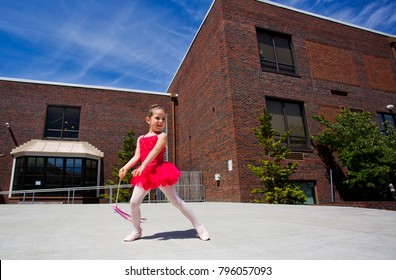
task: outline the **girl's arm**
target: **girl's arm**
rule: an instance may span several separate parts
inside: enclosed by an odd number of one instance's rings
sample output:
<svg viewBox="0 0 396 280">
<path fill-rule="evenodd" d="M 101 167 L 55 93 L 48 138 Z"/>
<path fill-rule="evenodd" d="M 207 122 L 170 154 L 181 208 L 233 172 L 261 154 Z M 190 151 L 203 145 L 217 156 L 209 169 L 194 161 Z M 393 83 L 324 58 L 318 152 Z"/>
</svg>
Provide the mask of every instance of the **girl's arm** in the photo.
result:
<svg viewBox="0 0 396 280">
<path fill-rule="evenodd" d="M 134 170 L 132 174 L 134 175 L 132 176 L 139 176 L 142 172 L 147 166 L 147 165 L 151 163 L 151 161 L 155 159 L 162 150 L 166 144 L 167 142 L 167 135 L 166 133 L 162 133 L 158 135 L 158 139 L 155 146 L 154 147 L 150 152 L 147 157 L 143 162 L 140 167 Z"/>
<path fill-rule="evenodd" d="M 128 170 L 138 163 L 140 160 L 140 138 L 143 136 L 140 136 L 137 141 L 137 144 L 134 156 L 119 170 L 119 176 L 121 180 L 124 178 Z"/>
</svg>

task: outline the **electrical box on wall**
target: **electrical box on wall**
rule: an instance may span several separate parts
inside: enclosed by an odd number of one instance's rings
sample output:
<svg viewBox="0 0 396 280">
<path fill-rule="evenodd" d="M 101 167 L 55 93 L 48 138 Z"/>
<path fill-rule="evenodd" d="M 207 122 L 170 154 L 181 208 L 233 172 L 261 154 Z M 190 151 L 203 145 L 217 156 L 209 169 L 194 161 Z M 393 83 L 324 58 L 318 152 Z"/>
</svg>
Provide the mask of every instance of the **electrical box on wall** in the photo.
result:
<svg viewBox="0 0 396 280">
<path fill-rule="evenodd" d="M 231 171 L 233 170 L 233 164 L 232 160 L 228 160 L 228 170 Z"/>
</svg>

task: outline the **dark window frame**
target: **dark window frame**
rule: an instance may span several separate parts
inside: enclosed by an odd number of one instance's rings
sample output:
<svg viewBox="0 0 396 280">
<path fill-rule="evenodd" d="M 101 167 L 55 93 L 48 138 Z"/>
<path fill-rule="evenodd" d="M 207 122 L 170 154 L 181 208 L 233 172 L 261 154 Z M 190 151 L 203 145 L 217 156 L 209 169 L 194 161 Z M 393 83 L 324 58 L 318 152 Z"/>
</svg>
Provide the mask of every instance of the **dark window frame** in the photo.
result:
<svg viewBox="0 0 396 280">
<path fill-rule="evenodd" d="M 257 40 L 259 52 L 260 64 L 263 71 L 281 74 L 294 76 L 298 76 L 298 70 L 297 63 L 292 36 L 288 34 L 281 33 L 268 30 L 260 28 L 256 28 Z M 290 53 L 291 64 L 280 61 L 279 54 L 276 41 L 280 40 L 288 40 L 288 49 Z M 272 43 L 272 53 L 267 56 L 264 54 L 264 50 L 261 48 L 261 44 L 264 44 L 264 40 L 262 39 L 265 35 Z M 273 59 L 267 58 L 273 55 Z M 293 70 L 286 70 L 287 67 Z M 268 65 L 274 65 L 271 67 Z"/>
<path fill-rule="evenodd" d="M 301 118 L 304 130 L 305 136 L 297 136 L 292 134 L 287 137 L 286 142 L 287 140 L 286 146 L 292 151 L 311 151 L 311 146 L 309 133 L 307 119 L 305 111 L 303 102 L 287 100 L 278 99 L 270 98 L 266 98 L 266 107 L 267 113 L 271 114 L 268 105 L 269 102 L 277 102 L 281 104 L 282 108 L 282 114 L 284 123 L 285 131 L 290 130 L 288 121 L 287 116 L 286 108 L 285 104 L 290 104 L 299 106 Z M 304 147 L 293 145 L 292 138 L 299 139 L 305 139 L 305 143 Z M 277 137 L 284 132 L 279 131 L 276 127 L 272 128 L 278 131 Z"/>
<path fill-rule="evenodd" d="M 44 138 L 47 139 L 77 140 L 79 139 L 80 132 L 81 112 L 81 107 L 73 106 L 49 105 L 48 104 L 45 121 Z M 58 118 L 53 119 L 55 115 Z"/>
<path fill-rule="evenodd" d="M 387 121 L 390 121 L 390 123 L 396 130 L 396 114 L 394 114 L 390 112 L 387 113 L 383 112 L 377 112 L 377 118 L 378 124 L 382 133 L 384 134 L 386 133 L 384 124 L 386 120 Z M 387 119 L 386 116 L 390 117 L 391 120 Z"/>
<path fill-rule="evenodd" d="M 14 173 L 14 177 L 13 190 L 53 189 L 54 188 L 76 188 L 97 185 L 97 174 L 99 166 L 99 161 L 95 159 L 79 157 L 66 157 L 44 156 L 24 156 L 16 158 L 16 169 Z M 43 164 L 40 167 L 41 172 L 34 172 L 40 169 L 31 163 L 38 163 L 40 158 Z M 67 179 L 72 178 L 72 184 L 67 184 Z M 60 182 L 60 184 L 49 183 L 52 178 L 54 182 Z M 51 162 L 56 164 L 51 166 L 50 167 Z M 81 163 L 76 165 L 76 162 L 80 162 Z M 78 185 L 74 183 L 78 181 Z M 60 195 L 65 195 L 64 193 Z"/>
<path fill-rule="evenodd" d="M 303 204 L 308 205 L 313 205 L 317 204 L 317 198 L 316 181 L 312 181 L 305 180 L 301 181 L 290 181 L 290 182 L 299 186 L 301 190 L 303 190 L 304 193 L 307 197 L 307 201 Z"/>
</svg>

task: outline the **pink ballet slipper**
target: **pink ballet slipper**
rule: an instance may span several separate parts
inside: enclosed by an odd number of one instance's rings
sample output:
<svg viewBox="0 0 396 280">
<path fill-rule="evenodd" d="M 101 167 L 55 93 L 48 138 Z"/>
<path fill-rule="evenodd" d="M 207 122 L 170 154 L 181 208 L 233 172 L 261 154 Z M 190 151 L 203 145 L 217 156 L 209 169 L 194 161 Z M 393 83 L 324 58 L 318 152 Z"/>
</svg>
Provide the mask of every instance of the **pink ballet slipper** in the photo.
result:
<svg viewBox="0 0 396 280">
<path fill-rule="evenodd" d="M 133 232 L 129 235 L 124 238 L 124 242 L 130 242 L 138 239 L 142 236 L 142 232 L 141 230 L 139 231 L 135 231 Z"/>
<path fill-rule="evenodd" d="M 210 239 L 208 231 L 205 229 L 203 225 L 198 225 L 196 228 L 197 233 L 199 238 L 203 241 L 206 241 Z"/>
</svg>

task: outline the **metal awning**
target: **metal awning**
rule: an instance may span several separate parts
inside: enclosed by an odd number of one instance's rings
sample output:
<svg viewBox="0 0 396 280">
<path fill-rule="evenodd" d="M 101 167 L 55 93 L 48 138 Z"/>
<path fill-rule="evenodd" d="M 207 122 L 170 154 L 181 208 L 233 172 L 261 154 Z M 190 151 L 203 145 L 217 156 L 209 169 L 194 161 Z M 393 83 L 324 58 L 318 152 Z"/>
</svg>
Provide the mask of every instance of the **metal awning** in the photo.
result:
<svg viewBox="0 0 396 280">
<path fill-rule="evenodd" d="M 104 153 L 88 142 L 72 141 L 46 140 L 40 140 L 34 139 L 17 147 L 12 150 L 10 154 L 14 157 L 29 156 L 40 156 L 63 157 L 79 157 L 95 159 L 99 160 L 104 157 Z"/>
</svg>

